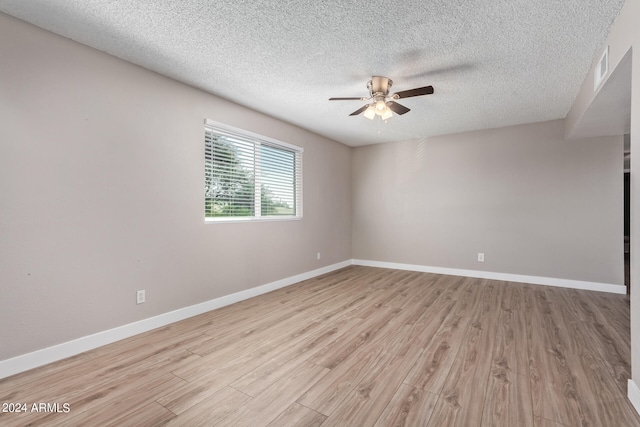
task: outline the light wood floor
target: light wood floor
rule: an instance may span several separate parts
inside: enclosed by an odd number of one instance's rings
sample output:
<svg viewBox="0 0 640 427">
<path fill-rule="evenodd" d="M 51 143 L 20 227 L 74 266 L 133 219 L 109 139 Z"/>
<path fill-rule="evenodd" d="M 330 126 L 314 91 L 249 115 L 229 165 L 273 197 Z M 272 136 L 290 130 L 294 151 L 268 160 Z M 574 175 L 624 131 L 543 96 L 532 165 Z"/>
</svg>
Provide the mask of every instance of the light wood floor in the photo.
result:
<svg viewBox="0 0 640 427">
<path fill-rule="evenodd" d="M 93 426 L 242 426 L 454 426 L 639 426 L 640 420 L 626 398 L 626 382 L 630 375 L 630 341 L 628 296 L 420 273 L 354 266 L 199 316 L 0 381 L 0 402 L 69 403 L 69 413 L 0 413 L 0 425 Z"/>
</svg>

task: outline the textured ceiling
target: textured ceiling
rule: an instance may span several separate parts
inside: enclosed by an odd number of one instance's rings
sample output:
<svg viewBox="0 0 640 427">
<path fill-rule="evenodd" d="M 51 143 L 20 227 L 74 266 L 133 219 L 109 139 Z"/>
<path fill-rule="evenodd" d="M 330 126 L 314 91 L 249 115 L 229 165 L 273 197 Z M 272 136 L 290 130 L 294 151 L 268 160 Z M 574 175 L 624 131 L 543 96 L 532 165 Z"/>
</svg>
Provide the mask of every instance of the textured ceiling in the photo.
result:
<svg viewBox="0 0 640 427">
<path fill-rule="evenodd" d="M 355 0 L 351 1 L 321 0 L 219 0 L 215 1 L 195 0 L 0 0 L 1 11 L 154 71 L 352 146 L 549 120 L 565 117 L 624 0 Z M 366 83 L 372 75 L 387 76 L 394 81 L 392 92 L 428 85 L 435 86 L 435 95 L 400 100 L 413 111 L 385 122 L 347 115 L 364 104 L 359 101 L 328 102 L 330 96 L 367 96 Z"/>
</svg>

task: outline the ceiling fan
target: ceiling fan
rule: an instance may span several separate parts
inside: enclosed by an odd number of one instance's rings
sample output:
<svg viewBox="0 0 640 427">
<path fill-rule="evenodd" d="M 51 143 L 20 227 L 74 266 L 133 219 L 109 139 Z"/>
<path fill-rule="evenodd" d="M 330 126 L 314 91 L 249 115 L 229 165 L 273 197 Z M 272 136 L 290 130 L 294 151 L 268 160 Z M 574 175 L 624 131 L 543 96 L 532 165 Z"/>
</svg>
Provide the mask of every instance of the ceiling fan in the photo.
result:
<svg viewBox="0 0 640 427">
<path fill-rule="evenodd" d="M 389 78 L 380 76 L 373 76 L 371 80 L 366 84 L 369 91 L 369 97 L 335 97 L 329 98 L 330 101 L 339 100 L 349 100 L 372 101 L 350 114 L 350 116 L 355 116 L 364 112 L 364 116 L 371 120 L 375 118 L 376 114 L 380 116 L 382 120 L 386 120 L 393 116 L 392 111 L 401 116 L 411 110 L 393 100 L 418 96 L 434 94 L 434 90 L 433 86 L 428 86 L 397 92 L 389 96 L 389 89 L 393 83 Z"/>
</svg>

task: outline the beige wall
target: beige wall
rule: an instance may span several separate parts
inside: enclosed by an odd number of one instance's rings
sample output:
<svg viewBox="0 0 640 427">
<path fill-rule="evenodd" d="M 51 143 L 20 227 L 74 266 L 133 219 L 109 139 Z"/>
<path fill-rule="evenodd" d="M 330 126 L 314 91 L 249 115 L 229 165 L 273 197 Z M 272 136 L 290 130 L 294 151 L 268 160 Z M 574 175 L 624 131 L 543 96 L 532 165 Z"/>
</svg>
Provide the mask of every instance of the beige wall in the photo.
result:
<svg viewBox="0 0 640 427">
<path fill-rule="evenodd" d="M 350 151 L 348 147 L 181 84 L 115 58 L 0 14 L 0 326 L 0 360 L 243 290 L 349 259 L 351 250 Z M 223 224 L 205 224 L 203 218 L 203 119 L 212 119 L 304 147 L 304 219 L 299 221 Z M 135 305 L 135 290 L 146 289 L 147 303 Z M 316 261 L 316 252 L 322 252 L 322 260 Z"/>
<path fill-rule="evenodd" d="M 631 250 L 631 284 L 630 288 L 631 310 L 631 328 L 632 378 L 636 385 L 640 385 L 640 291 L 640 224 L 640 178 L 638 172 L 640 168 L 640 53 L 640 28 L 638 24 L 640 15 L 640 0 L 627 0 L 607 38 L 600 51 L 609 45 L 609 77 L 629 52 L 632 51 L 631 104 L 630 127 L 630 142 L 632 155 L 631 160 L 630 186 L 631 190 Z M 580 123 L 597 95 L 593 90 L 593 78 L 594 68 L 593 65 L 567 117 L 567 135 L 571 133 Z"/>
<path fill-rule="evenodd" d="M 429 138 L 422 140 L 360 147 L 353 150 L 353 259 L 370 260 L 588 281 L 622 285 L 624 281 L 623 256 L 623 211 L 622 136 L 568 141 L 564 139 L 564 120 Z M 477 252 L 485 253 L 485 263 L 477 262 Z"/>
</svg>

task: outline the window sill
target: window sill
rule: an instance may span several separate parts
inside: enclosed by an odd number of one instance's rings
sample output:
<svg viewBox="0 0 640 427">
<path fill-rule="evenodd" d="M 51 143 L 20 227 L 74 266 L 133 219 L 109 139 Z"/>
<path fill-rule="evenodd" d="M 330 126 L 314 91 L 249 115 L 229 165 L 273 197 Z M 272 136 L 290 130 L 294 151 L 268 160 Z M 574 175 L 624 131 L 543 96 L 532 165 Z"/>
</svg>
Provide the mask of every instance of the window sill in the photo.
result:
<svg viewBox="0 0 640 427">
<path fill-rule="evenodd" d="M 259 222 L 287 221 L 293 221 L 302 220 L 303 217 L 297 216 L 295 217 L 238 217 L 234 218 L 228 217 L 205 218 L 205 224 L 216 223 L 236 223 Z"/>
</svg>

